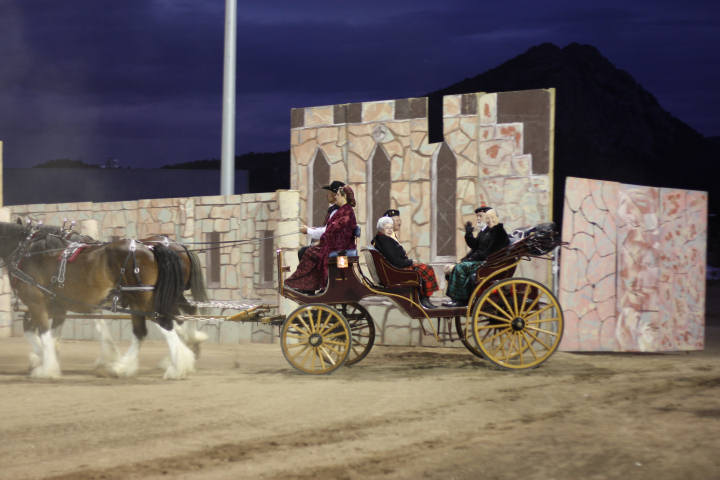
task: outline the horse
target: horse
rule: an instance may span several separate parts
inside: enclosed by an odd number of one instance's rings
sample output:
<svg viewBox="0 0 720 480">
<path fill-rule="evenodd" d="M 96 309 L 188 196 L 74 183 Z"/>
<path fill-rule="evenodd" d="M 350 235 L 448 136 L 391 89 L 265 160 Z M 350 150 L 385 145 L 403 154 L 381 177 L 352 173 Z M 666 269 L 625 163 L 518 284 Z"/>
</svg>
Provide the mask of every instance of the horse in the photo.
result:
<svg viewBox="0 0 720 480">
<path fill-rule="evenodd" d="M 183 378 L 194 369 L 194 354 L 180 340 L 173 326 L 173 319 L 177 313 L 184 286 L 180 261 L 176 253 L 160 244 L 149 247 L 132 239 L 124 239 L 106 243 L 70 244 L 58 234 L 58 227 L 40 227 L 30 224 L 26 226 L 15 223 L 0 222 L 0 256 L 8 270 L 13 288 L 18 298 L 27 306 L 29 314 L 28 329 L 32 332 L 37 331 L 36 341 L 26 334 L 38 359 L 35 365 L 31 363 L 31 376 L 39 378 L 55 378 L 61 375 L 50 319 L 61 324 L 67 311 L 90 313 L 97 310 L 111 296 L 115 305 L 131 314 L 133 334 L 130 347 L 124 355 L 110 366 L 110 372 L 118 376 L 129 376 L 137 373 L 140 344 L 147 334 L 146 317 L 150 316 L 160 327 L 170 349 L 170 363 L 163 378 Z M 58 260 L 58 249 L 63 253 Z"/>
</svg>

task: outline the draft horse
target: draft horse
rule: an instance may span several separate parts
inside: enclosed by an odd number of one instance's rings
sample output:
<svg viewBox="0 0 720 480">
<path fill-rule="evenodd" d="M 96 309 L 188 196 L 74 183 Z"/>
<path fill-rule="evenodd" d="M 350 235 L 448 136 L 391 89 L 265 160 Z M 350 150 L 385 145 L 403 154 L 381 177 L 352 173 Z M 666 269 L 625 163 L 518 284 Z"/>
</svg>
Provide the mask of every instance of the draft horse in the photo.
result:
<svg viewBox="0 0 720 480">
<path fill-rule="evenodd" d="M 130 347 L 124 355 L 109 366 L 110 372 L 120 376 L 128 376 L 137 373 L 140 344 L 147 334 L 146 318 L 149 317 L 161 327 L 170 351 L 170 363 L 165 373 L 164 378 L 183 378 L 194 369 L 194 355 L 180 340 L 173 327 L 173 322 L 184 287 L 180 262 L 176 254 L 163 245 L 155 245 L 151 248 L 129 238 L 106 243 L 70 244 L 55 233 L 58 227 L 40 227 L 36 225 L 0 222 L 0 255 L 9 273 L 12 288 L 17 296 L 28 308 L 30 324 L 26 326 L 26 335 L 37 357 L 37 362 L 31 363 L 31 377 L 52 378 L 60 376 L 60 367 L 53 337 L 50 318 L 61 325 L 67 311 L 90 313 L 107 304 L 107 299 L 113 299 L 118 308 L 131 314 L 133 334 Z"/>
</svg>

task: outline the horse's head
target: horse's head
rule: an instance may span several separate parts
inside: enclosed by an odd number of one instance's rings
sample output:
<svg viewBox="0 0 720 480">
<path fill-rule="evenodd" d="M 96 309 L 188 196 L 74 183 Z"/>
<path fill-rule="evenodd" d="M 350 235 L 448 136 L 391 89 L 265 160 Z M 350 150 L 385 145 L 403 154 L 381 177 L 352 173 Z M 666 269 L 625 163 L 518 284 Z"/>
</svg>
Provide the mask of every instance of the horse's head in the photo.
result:
<svg viewBox="0 0 720 480">
<path fill-rule="evenodd" d="M 30 232 L 30 226 L 24 225 L 21 223 L 16 223 L 0 222 L 0 258 L 5 259 L 13 253 Z"/>
</svg>

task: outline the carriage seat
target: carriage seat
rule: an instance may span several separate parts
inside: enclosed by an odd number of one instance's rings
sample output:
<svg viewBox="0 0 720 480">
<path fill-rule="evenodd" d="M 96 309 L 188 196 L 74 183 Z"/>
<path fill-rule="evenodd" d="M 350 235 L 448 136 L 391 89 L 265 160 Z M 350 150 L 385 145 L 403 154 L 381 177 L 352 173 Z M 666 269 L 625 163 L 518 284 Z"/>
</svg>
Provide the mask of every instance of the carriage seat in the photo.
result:
<svg viewBox="0 0 720 480">
<path fill-rule="evenodd" d="M 357 249 L 349 249 L 347 250 L 331 251 L 327 256 L 331 258 L 339 256 L 347 256 L 351 257 L 358 256 Z"/>
<path fill-rule="evenodd" d="M 409 270 L 398 268 L 392 265 L 378 250 L 371 246 L 363 249 L 366 260 L 367 267 L 374 282 L 379 285 L 384 287 L 399 286 L 406 286 L 416 288 L 420 286 L 420 279 L 418 273 L 413 270 Z"/>
</svg>

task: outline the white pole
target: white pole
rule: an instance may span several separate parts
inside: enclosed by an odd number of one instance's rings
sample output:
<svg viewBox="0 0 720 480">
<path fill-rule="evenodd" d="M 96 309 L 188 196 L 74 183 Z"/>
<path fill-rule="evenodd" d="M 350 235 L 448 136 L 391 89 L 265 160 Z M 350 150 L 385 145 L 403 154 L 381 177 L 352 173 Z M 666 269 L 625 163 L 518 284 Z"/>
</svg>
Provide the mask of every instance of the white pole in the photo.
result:
<svg viewBox="0 0 720 480">
<path fill-rule="evenodd" d="M 221 187 L 221 195 L 234 195 L 235 161 L 235 104 L 236 82 L 236 36 L 237 14 L 237 0 L 226 0 L 224 59 L 223 90 L 222 126 Z"/>
</svg>

